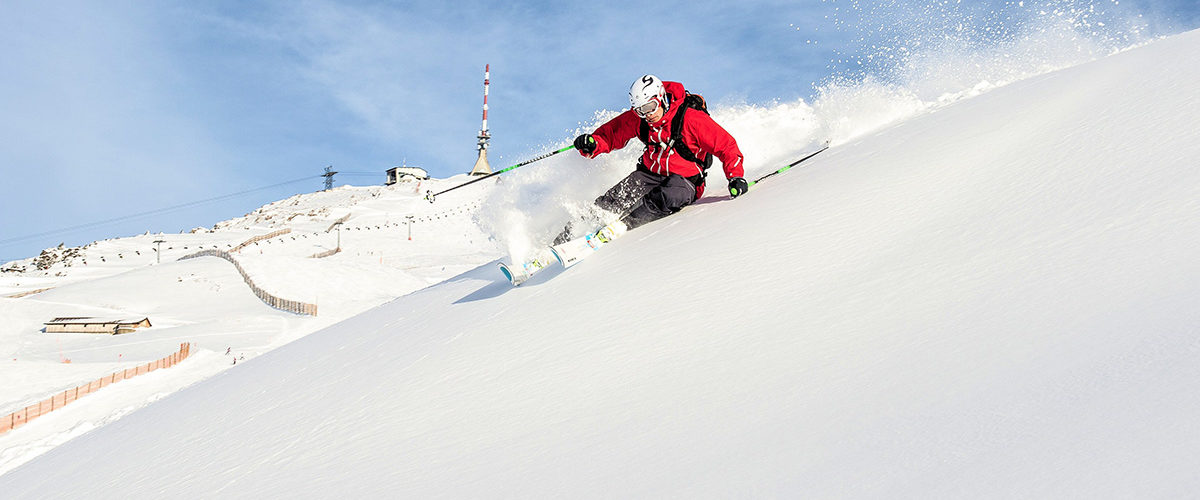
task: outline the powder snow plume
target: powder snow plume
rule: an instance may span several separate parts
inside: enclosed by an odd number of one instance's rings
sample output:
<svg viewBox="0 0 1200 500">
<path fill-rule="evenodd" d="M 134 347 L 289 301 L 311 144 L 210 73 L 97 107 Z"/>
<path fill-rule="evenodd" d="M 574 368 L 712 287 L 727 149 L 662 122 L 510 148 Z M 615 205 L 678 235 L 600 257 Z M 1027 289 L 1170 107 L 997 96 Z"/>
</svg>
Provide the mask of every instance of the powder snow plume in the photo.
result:
<svg viewBox="0 0 1200 500">
<path fill-rule="evenodd" d="M 1115 1 L 1031 1 L 992 3 L 826 0 L 833 14 L 826 18 L 826 31 L 851 42 L 829 62 L 829 76 L 813 85 L 809 99 L 752 103 L 709 99 L 712 116 L 738 140 L 745 158 L 746 176 L 752 178 L 771 172 L 827 141 L 840 145 L 884 127 L 1008 84 L 1099 58 L 1151 40 L 1149 21 Z M 567 221 L 582 220 L 585 226 L 597 221 L 589 203 L 634 168 L 640 145 L 635 138 L 624 149 L 589 161 L 572 152 L 508 173 L 486 201 L 478 222 L 518 261 L 529 258 L 562 230 Z M 599 110 L 583 127 L 564 132 L 562 144 L 544 144 L 543 152 L 561 147 L 579 134 L 590 132 L 623 110 Z M 707 196 L 725 195 L 719 160 L 711 171 Z M 542 151 L 529 151 L 530 158 Z"/>
<path fill-rule="evenodd" d="M 876 2 L 826 0 L 835 13 L 827 18 L 833 33 L 849 40 L 847 49 L 837 50 L 828 65 L 831 75 L 815 85 L 812 105 L 827 135 L 837 145 L 901 120 L 1021 80 L 1093 60 L 1152 40 L 1150 24 L 1142 15 L 1114 0 L 1103 1 L 1047 0 L 992 2 L 910 2 L 895 0 Z"/>
</svg>

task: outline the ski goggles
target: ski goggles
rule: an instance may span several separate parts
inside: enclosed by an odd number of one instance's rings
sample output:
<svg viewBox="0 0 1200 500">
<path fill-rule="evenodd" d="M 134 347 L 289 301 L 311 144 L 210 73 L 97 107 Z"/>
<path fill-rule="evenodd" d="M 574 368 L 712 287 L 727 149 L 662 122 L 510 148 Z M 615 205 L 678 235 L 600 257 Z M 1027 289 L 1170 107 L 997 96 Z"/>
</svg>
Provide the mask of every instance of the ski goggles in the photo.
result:
<svg viewBox="0 0 1200 500">
<path fill-rule="evenodd" d="M 657 98 L 652 98 L 650 101 L 640 106 L 634 107 L 633 109 L 638 116 L 644 118 L 658 109 L 659 103 Z"/>
</svg>

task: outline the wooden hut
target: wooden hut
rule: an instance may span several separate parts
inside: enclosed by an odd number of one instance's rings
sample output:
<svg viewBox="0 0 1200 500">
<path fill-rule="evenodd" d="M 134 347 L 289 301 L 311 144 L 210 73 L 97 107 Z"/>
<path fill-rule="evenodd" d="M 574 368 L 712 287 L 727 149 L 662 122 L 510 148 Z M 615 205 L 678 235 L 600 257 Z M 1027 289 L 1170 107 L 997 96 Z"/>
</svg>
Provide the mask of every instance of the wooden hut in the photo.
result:
<svg viewBox="0 0 1200 500">
<path fill-rule="evenodd" d="M 132 332 L 139 328 L 149 328 L 151 324 L 148 318 L 137 320 L 129 320 L 123 319 L 113 320 L 90 317 L 60 317 L 44 324 L 46 333 L 93 333 L 114 335 Z"/>
</svg>

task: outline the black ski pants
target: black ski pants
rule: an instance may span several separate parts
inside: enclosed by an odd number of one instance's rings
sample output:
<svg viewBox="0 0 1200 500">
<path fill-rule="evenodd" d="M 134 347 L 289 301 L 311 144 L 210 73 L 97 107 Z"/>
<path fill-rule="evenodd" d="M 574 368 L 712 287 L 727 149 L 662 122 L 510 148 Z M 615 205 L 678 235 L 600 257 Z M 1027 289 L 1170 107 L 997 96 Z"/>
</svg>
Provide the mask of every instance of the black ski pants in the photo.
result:
<svg viewBox="0 0 1200 500">
<path fill-rule="evenodd" d="M 696 188 L 693 181 L 676 174 L 663 175 L 654 173 L 639 165 L 637 169 L 595 200 L 595 204 L 604 210 L 623 215 L 622 220 L 630 229 L 672 214 L 679 211 L 696 200 Z"/>
<path fill-rule="evenodd" d="M 675 174 L 663 175 L 654 173 L 639 164 L 637 169 L 612 187 L 594 201 L 597 206 L 607 211 L 621 215 L 621 220 L 630 229 L 667 216 L 679 211 L 696 200 L 697 188 L 694 182 L 701 182 L 701 175 L 691 179 Z M 568 224 L 553 244 L 558 244 L 569 240 L 572 232 L 572 224 Z"/>
</svg>

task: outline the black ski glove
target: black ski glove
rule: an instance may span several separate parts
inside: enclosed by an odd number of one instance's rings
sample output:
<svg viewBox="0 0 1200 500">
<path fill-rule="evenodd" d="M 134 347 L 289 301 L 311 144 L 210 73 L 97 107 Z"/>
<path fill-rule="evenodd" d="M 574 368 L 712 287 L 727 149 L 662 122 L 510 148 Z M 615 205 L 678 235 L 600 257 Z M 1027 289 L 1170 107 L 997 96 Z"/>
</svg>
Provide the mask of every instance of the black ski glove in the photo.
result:
<svg viewBox="0 0 1200 500">
<path fill-rule="evenodd" d="M 584 134 L 577 137 L 574 141 L 574 147 L 582 154 L 589 157 L 596 151 L 597 143 L 591 134 Z"/>
<path fill-rule="evenodd" d="M 730 180 L 728 185 L 731 197 L 731 198 L 735 198 L 747 192 L 749 188 L 747 181 L 741 177 L 735 177 Z"/>
</svg>

